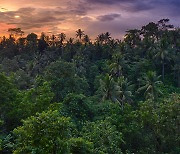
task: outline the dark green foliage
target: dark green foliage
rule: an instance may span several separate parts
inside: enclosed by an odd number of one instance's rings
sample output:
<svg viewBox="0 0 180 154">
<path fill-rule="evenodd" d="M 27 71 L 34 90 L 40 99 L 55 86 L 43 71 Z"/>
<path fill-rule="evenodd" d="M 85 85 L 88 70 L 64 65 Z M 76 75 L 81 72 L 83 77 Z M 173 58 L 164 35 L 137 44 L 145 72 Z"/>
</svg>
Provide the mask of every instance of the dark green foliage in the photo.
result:
<svg viewBox="0 0 180 154">
<path fill-rule="evenodd" d="M 93 154 L 94 152 L 94 147 L 92 142 L 87 141 L 82 138 L 73 138 L 69 140 L 70 144 L 70 153 L 75 154 Z"/>
<path fill-rule="evenodd" d="M 82 78 L 77 75 L 75 70 L 75 66 L 71 63 L 61 61 L 57 61 L 49 65 L 45 73 L 45 78 L 50 82 L 52 89 L 55 94 L 55 99 L 56 101 L 63 100 L 68 93 L 86 94 L 88 90 L 88 84 L 86 80 L 87 79 Z"/>
<path fill-rule="evenodd" d="M 155 152 L 153 153 L 178 153 L 180 149 L 179 148 L 179 138 L 178 123 L 180 122 L 179 115 L 180 115 L 179 106 L 180 99 L 179 94 L 174 94 L 162 102 L 159 102 L 159 104 L 153 104 L 156 102 L 149 101 L 142 104 L 141 104 L 140 108 L 138 112 L 139 115 L 140 127 L 143 128 L 143 132 L 147 135 L 144 136 L 144 142 L 148 148 L 144 150 L 153 151 Z"/>
<path fill-rule="evenodd" d="M 44 112 L 40 114 L 37 114 L 37 116 L 28 118 L 27 120 L 23 122 L 23 126 L 19 127 L 13 131 L 15 132 L 14 133 L 17 137 L 16 141 L 16 145 L 14 153 L 37 153 L 41 154 L 46 153 L 66 153 L 68 150 L 68 142 L 67 142 L 72 136 L 72 128 L 73 126 L 69 118 L 63 117 L 59 115 L 58 111 L 47 111 L 49 112 Z"/>
<path fill-rule="evenodd" d="M 15 90 L 17 90 L 15 86 L 16 85 L 13 85 L 11 80 L 10 78 L 5 76 L 5 75 L 1 73 L 0 76 L 0 94 L 1 108 L 1 112 L 4 110 L 2 109 L 6 107 L 6 103 L 13 101 L 16 96 L 17 91 Z"/>
<path fill-rule="evenodd" d="M 45 110 L 49 107 L 52 102 L 54 96 L 53 92 L 52 92 L 48 82 L 43 82 L 42 84 L 37 86 L 37 87 L 32 88 L 23 92 L 19 93 L 18 99 L 18 103 L 19 103 L 17 107 L 18 111 L 16 114 L 19 114 L 21 120 L 22 119 L 26 118 L 32 115 L 34 115 L 38 112 L 41 112 Z"/>
<path fill-rule="evenodd" d="M 70 94 L 68 95 L 67 95 L 63 102 L 64 108 L 68 116 L 72 117 L 72 120 L 73 118 L 75 122 L 77 122 L 82 123 L 88 120 L 91 120 L 93 117 L 93 112 L 91 110 L 90 105 L 92 104 L 89 99 L 85 96 L 81 94 L 77 95 L 78 94 Z"/>
<path fill-rule="evenodd" d="M 2 37 L 0 44 L 0 153 L 11 153 L 24 154 L 28 153 L 45 154 L 113 154 L 129 153 L 142 154 L 148 153 L 157 154 L 169 153 L 176 154 L 180 153 L 179 143 L 180 103 L 180 28 L 174 28 L 169 23 L 169 19 L 163 19 L 156 23 L 151 22 L 140 29 L 135 29 L 129 30 L 122 41 L 113 39 L 109 32 L 103 33 L 98 36 L 96 40 L 92 41 L 84 31 L 79 28 L 76 32 L 77 40 L 72 38 L 66 41 L 66 35 L 62 33 L 55 35 L 48 36 L 42 33 L 39 39 L 35 33 L 28 34 L 26 37 L 22 37 L 23 31 L 19 28 L 8 29 L 12 33 L 9 38 Z M 20 36 L 17 40 L 15 36 Z"/>
<path fill-rule="evenodd" d="M 148 99 L 153 99 L 151 100 L 157 99 L 157 97 L 161 94 L 163 93 L 160 91 L 158 86 L 163 83 L 160 81 L 160 77 L 162 76 L 156 76 L 156 73 L 151 71 L 147 72 L 143 77 L 144 78 L 139 80 L 141 85 L 141 87 L 136 91 L 139 92 L 143 91 L 144 93 L 145 98 Z"/>
<path fill-rule="evenodd" d="M 0 116 L 1 118 L 4 122 L 4 129 L 8 129 L 8 130 L 13 128 L 16 122 L 14 118 L 14 116 L 15 116 L 13 112 L 16 110 L 16 102 L 18 94 L 18 91 L 14 84 L 12 82 L 10 78 L 5 76 L 4 74 L 0 73 Z"/>
<path fill-rule="evenodd" d="M 82 135 L 85 139 L 90 141 L 94 143 L 95 152 L 93 153 L 114 153 L 121 154 L 121 146 L 120 148 L 121 143 L 123 143 L 122 135 L 121 133 L 117 131 L 116 127 L 110 123 L 106 120 L 102 121 L 98 121 L 90 123 L 87 123 L 84 127 L 82 131 Z"/>
</svg>

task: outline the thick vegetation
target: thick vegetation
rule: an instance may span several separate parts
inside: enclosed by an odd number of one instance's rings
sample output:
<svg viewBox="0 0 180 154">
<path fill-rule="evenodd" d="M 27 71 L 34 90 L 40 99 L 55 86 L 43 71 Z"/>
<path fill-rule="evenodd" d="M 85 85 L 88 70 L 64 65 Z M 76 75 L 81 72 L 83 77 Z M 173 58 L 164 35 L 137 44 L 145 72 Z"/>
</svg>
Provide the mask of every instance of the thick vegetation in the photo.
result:
<svg viewBox="0 0 180 154">
<path fill-rule="evenodd" d="M 0 43 L 0 153 L 29 154 L 97 154 L 127 154 L 134 153 L 138 154 L 151 153 L 169 153 L 176 154 L 180 153 L 180 136 L 179 132 L 180 116 L 180 29 L 170 25 L 168 19 L 163 19 L 156 23 L 151 22 L 140 29 L 128 30 L 123 41 L 116 40 L 111 37 L 109 32 L 100 34 L 95 41 L 91 41 L 89 37 L 80 29 L 76 31 L 76 35 L 77 39 L 71 38 L 67 40 L 64 32 L 58 35 L 46 36 L 43 32 L 40 37 L 33 33 L 23 37 L 23 31 L 19 28 L 9 29 L 10 37 L 2 37 Z"/>
</svg>

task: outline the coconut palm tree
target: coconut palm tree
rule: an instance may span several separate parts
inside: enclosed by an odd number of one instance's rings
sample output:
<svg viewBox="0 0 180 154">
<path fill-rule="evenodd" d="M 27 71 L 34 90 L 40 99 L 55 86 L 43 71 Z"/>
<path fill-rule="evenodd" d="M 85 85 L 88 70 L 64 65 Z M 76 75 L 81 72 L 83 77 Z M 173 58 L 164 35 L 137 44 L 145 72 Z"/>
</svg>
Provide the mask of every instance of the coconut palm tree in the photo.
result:
<svg viewBox="0 0 180 154">
<path fill-rule="evenodd" d="M 111 74 L 117 77 L 123 76 L 122 75 L 124 66 L 125 68 L 126 66 L 126 62 L 123 55 L 119 53 L 116 53 L 118 54 L 114 54 L 112 57 L 112 61 L 114 62 L 110 65 L 110 70 Z"/>
<path fill-rule="evenodd" d="M 113 39 L 112 39 L 109 41 L 109 45 L 113 51 L 117 46 L 118 44 L 117 40 Z"/>
<path fill-rule="evenodd" d="M 86 46 L 89 42 L 90 44 L 90 39 L 88 35 L 84 35 L 83 41 L 85 44 Z"/>
<path fill-rule="evenodd" d="M 131 90 L 133 89 L 133 86 L 130 81 L 129 83 L 126 77 L 125 79 L 123 75 L 122 77 L 119 77 L 117 81 L 118 89 L 117 94 L 118 92 L 118 100 L 123 110 L 124 103 L 131 103 L 132 101 L 132 94 Z"/>
<path fill-rule="evenodd" d="M 141 85 L 141 86 L 137 91 L 138 93 L 142 91 L 144 92 L 144 95 L 146 99 L 156 100 L 155 99 L 159 96 L 157 95 L 162 94 L 162 92 L 160 91 L 158 86 L 163 83 L 160 81 L 160 77 L 162 76 L 158 76 L 157 77 L 156 72 L 150 71 L 148 72 L 146 72 L 148 73 L 144 75 L 142 79 L 140 79 Z"/>
<path fill-rule="evenodd" d="M 104 32 L 104 37 L 105 43 L 108 43 L 110 41 L 111 37 L 110 35 L 112 35 L 108 32 L 106 32 L 105 34 Z"/>
<path fill-rule="evenodd" d="M 67 54 L 68 53 L 70 59 L 74 58 L 73 57 L 76 53 L 76 47 L 74 45 L 74 38 L 69 38 L 67 41 L 67 43 L 65 47 L 66 53 Z"/>
<path fill-rule="evenodd" d="M 68 42 L 67 40 L 67 44 L 68 44 L 72 45 L 74 40 L 74 38 L 69 38 Z"/>
<path fill-rule="evenodd" d="M 177 77 L 177 84 L 179 88 L 180 86 L 180 53 L 177 53 L 177 54 L 173 56 L 174 64 L 173 68 L 175 76 L 176 79 Z"/>
<path fill-rule="evenodd" d="M 114 102 L 117 102 L 118 101 L 116 97 L 117 95 L 116 96 L 117 92 L 117 87 L 112 76 L 108 74 L 106 74 L 106 76 L 102 79 L 100 81 L 100 88 L 102 95 L 102 99 L 105 100 L 110 100 Z"/>
<path fill-rule="evenodd" d="M 64 33 L 60 33 L 58 36 L 61 46 L 66 38 L 66 34 Z"/>
<path fill-rule="evenodd" d="M 97 43 L 103 44 L 103 43 L 105 39 L 104 33 L 100 34 L 99 34 L 96 39 Z"/>
<path fill-rule="evenodd" d="M 160 62 L 162 66 L 162 80 L 164 83 L 165 70 L 165 66 L 166 62 L 170 60 L 170 56 L 169 51 L 171 50 L 166 39 L 165 38 L 163 39 L 159 42 L 158 42 L 155 51 L 156 49 L 156 52 L 154 56 L 155 59 L 159 61 L 160 61 Z"/>
<path fill-rule="evenodd" d="M 53 34 L 51 37 L 51 44 L 54 48 L 56 45 L 56 36 Z"/>
<path fill-rule="evenodd" d="M 81 41 L 82 39 L 82 38 L 85 34 L 83 33 L 85 32 L 80 29 L 79 28 L 76 32 L 76 37 L 80 39 Z"/>
</svg>

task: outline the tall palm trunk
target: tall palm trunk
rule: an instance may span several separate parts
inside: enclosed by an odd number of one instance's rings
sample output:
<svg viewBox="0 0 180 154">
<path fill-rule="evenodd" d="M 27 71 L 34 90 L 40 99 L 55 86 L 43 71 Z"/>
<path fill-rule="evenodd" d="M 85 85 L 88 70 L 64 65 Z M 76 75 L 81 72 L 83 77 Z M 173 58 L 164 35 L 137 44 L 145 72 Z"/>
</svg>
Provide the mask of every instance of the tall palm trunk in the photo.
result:
<svg viewBox="0 0 180 154">
<path fill-rule="evenodd" d="M 177 75 L 178 83 L 178 87 L 180 87 L 180 71 L 179 69 L 177 73 L 178 77 Z"/>
<path fill-rule="evenodd" d="M 162 81 L 164 82 L 165 67 L 164 61 L 163 59 L 162 66 Z"/>
</svg>

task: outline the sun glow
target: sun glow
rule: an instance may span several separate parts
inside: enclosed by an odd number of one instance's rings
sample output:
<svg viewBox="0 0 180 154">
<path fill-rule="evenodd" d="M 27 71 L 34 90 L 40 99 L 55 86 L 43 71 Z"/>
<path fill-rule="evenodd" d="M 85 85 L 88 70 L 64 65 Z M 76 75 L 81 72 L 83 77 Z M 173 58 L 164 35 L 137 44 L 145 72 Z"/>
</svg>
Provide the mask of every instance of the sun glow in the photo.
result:
<svg viewBox="0 0 180 154">
<path fill-rule="evenodd" d="M 0 8 L 0 12 L 4 12 L 9 11 L 5 8 Z"/>
<path fill-rule="evenodd" d="M 21 17 L 17 15 L 15 16 L 13 17 L 15 18 L 19 18 Z"/>
</svg>

